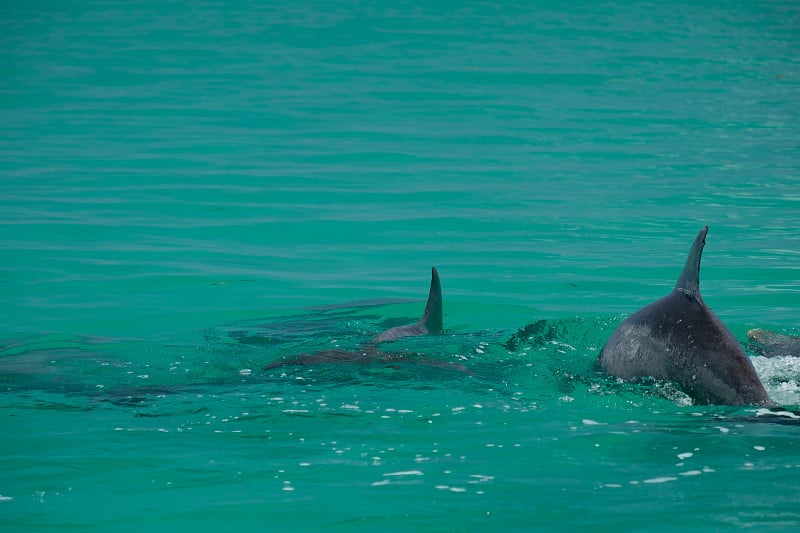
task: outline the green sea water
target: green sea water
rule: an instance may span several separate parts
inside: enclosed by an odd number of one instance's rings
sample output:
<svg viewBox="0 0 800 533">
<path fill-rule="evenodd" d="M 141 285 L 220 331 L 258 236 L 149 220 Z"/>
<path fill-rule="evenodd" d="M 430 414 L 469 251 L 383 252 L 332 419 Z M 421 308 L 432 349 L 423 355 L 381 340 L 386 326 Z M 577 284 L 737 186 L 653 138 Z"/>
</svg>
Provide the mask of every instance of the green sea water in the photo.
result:
<svg viewBox="0 0 800 533">
<path fill-rule="evenodd" d="M 752 409 L 696 406 L 672 383 L 622 384 L 596 370 L 594 363 L 604 342 L 624 316 L 671 291 L 697 230 L 710 225 L 701 274 L 704 299 L 744 344 L 750 327 L 797 334 L 800 287 L 800 9 L 794 1 L 676 3 L 578 2 L 174 2 L 3 2 L 0 7 L 0 527 L 5 531 L 61 530 L 462 531 L 796 530 L 800 520 L 800 434 L 797 426 L 764 422 Z M 443 364 L 338 364 L 264 369 L 269 363 L 328 348 L 357 349 L 383 329 L 417 320 L 423 309 L 432 265 L 443 277 L 445 334 L 397 341 L 390 348 Z M 772 399 L 789 408 L 800 409 L 800 357 L 752 358 Z"/>
</svg>

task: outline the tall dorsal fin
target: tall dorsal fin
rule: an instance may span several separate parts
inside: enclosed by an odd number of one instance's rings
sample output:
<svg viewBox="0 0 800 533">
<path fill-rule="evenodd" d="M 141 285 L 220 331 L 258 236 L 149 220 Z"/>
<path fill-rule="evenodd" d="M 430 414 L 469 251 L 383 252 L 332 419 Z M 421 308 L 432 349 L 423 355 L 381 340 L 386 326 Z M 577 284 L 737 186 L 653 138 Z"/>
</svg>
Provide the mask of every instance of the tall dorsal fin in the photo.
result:
<svg viewBox="0 0 800 533">
<path fill-rule="evenodd" d="M 674 288 L 692 297 L 698 298 L 700 293 L 699 286 L 699 272 L 702 252 L 705 244 L 705 238 L 708 231 L 708 226 L 704 226 L 697 235 L 692 245 L 683 270 Z"/>
<path fill-rule="evenodd" d="M 443 332 L 443 311 L 441 285 L 439 275 L 436 268 L 432 266 L 432 276 L 427 304 L 419 324 L 423 325 L 428 332 L 432 334 Z"/>
</svg>

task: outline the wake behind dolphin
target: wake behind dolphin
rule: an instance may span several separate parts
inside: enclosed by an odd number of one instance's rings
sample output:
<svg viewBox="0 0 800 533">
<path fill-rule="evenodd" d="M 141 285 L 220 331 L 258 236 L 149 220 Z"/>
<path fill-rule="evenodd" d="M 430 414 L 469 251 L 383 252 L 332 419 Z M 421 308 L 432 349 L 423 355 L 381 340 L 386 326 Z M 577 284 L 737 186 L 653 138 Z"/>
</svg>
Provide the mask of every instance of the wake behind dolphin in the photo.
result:
<svg viewBox="0 0 800 533">
<path fill-rule="evenodd" d="M 708 229 L 706 225 L 698 234 L 693 243 L 683 270 L 672 292 L 663 298 L 640 309 L 622 322 L 607 341 L 600 354 L 599 364 L 608 373 L 627 381 L 649 376 L 658 379 L 675 381 L 698 403 L 728 405 L 773 405 L 752 364 L 739 343 L 724 324 L 704 302 L 699 290 L 699 273 L 701 256 Z"/>
</svg>

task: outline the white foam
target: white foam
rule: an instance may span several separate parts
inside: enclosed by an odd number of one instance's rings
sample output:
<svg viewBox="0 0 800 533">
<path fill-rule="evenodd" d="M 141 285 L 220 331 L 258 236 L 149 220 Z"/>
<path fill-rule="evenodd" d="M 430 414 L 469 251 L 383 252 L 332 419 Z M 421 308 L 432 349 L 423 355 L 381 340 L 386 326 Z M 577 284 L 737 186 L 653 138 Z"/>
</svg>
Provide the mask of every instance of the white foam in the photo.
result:
<svg viewBox="0 0 800 533">
<path fill-rule="evenodd" d="M 800 357 L 785 356 L 772 358 L 756 357 L 751 358 L 757 373 L 772 400 L 781 405 L 800 405 Z"/>
<path fill-rule="evenodd" d="M 662 477 L 660 477 L 648 479 L 643 481 L 643 483 L 648 484 L 657 484 L 664 483 L 677 480 L 678 478 L 666 476 Z"/>
<path fill-rule="evenodd" d="M 756 411 L 756 416 L 779 416 L 791 419 L 800 419 L 800 416 L 794 413 L 787 411 L 776 411 L 765 408 L 761 408 Z"/>
<path fill-rule="evenodd" d="M 387 473 L 382 474 L 384 477 L 407 476 L 424 476 L 423 472 L 418 470 L 410 470 L 408 471 L 403 471 Z"/>
</svg>

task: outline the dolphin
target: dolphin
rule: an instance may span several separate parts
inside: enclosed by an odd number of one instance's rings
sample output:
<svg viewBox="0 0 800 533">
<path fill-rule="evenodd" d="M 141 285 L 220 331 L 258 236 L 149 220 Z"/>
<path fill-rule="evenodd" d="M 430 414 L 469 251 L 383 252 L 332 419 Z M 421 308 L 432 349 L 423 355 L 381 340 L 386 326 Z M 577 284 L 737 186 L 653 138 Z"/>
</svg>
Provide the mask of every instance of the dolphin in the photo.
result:
<svg viewBox="0 0 800 533">
<path fill-rule="evenodd" d="M 378 349 L 377 344 L 412 336 L 439 334 L 443 331 L 443 309 L 440 277 L 436 268 L 432 266 L 431 281 L 427 303 L 421 319 L 415 323 L 392 328 L 377 335 L 358 350 L 333 349 L 296 355 L 285 360 L 269 363 L 263 369 L 271 369 L 289 365 L 302 366 L 325 363 L 356 363 L 365 364 L 373 361 L 392 362 L 408 359 L 408 356 L 387 353 Z M 452 366 L 461 371 L 465 370 L 461 366 L 429 360 L 415 361 L 430 366 Z"/>
<path fill-rule="evenodd" d="M 739 343 L 724 324 L 705 303 L 700 295 L 699 280 L 700 261 L 708 226 L 704 226 L 699 232 L 692 245 L 683 270 L 672 293 L 638 310 L 619 325 L 605 344 L 599 357 L 600 367 L 610 374 L 624 380 L 634 380 L 648 376 L 658 379 L 675 381 L 696 403 L 738 406 L 743 405 L 774 406 L 752 364 Z"/>
<path fill-rule="evenodd" d="M 440 278 L 436 268 L 432 266 L 432 274 L 431 281 L 427 303 L 421 319 L 417 322 L 413 324 L 395 327 L 383 332 L 372 339 L 373 343 L 396 340 L 405 337 L 432 334 L 440 334 L 443 330 L 443 320 L 442 316 L 443 310 Z"/>
<path fill-rule="evenodd" d="M 747 335 L 750 340 L 749 347 L 759 354 L 766 357 L 776 357 L 791 356 L 800 357 L 800 337 L 792 335 L 781 334 L 757 328 L 748 331 Z"/>
</svg>

